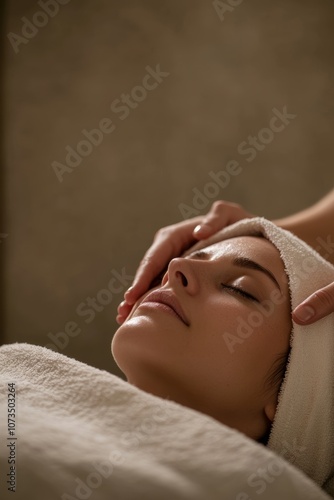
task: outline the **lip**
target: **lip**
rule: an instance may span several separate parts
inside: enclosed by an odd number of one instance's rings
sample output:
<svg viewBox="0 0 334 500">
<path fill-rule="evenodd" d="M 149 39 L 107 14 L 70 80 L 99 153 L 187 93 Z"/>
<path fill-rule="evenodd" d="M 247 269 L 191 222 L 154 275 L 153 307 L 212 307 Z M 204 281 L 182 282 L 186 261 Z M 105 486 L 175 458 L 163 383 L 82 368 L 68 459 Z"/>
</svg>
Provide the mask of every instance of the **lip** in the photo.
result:
<svg viewBox="0 0 334 500">
<path fill-rule="evenodd" d="M 140 304 L 141 305 L 145 303 L 153 303 L 160 304 L 164 305 L 173 310 L 173 311 L 186 326 L 189 326 L 190 324 L 181 307 L 175 295 L 172 291 L 168 290 L 155 290 L 148 294 Z"/>
</svg>

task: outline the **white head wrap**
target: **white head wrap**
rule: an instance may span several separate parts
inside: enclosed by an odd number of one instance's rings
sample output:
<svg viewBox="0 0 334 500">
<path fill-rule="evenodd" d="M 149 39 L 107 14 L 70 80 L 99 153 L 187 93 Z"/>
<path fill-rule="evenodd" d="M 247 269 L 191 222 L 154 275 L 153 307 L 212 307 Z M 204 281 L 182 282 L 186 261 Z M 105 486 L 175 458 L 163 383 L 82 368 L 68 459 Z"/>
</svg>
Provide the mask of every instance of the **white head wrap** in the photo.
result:
<svg viewBox="0 0 334 500">
<path fill-rule="evenodd" d="M 269 447 L 299 468 L 334 497 L 334 313 L 330 315 L 311 325 L 303 326 L 294 323 L 290 339 L 291 350 L 285 376 L 279 393 L 278 404 L 268 443 Z M 309 246 L 291 233 L 280 228 L 266 219 L 258 218 L 245 219 L 223 229 L 210 238 L 199 242 L 191 250 L 205 247 L 222 240 L 234 237 L 261 234 L 270 241 L 279 251 L 288 277 L 292 310 L 312 293 L 334 281 L 334 267 Z M 319 238 L 319 244 L 331 251 L 330 244 Z"/>
</svg>

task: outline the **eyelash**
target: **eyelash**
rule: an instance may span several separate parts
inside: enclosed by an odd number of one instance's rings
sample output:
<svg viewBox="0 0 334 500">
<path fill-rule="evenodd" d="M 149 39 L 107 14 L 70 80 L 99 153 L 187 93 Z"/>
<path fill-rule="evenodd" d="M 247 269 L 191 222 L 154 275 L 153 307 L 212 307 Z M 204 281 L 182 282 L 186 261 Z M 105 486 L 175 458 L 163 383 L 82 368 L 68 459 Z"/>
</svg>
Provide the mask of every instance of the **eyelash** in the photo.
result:
<svg viewBox="0 0 334 500">
<path fill-rule="evenodd" d="M 222 288 L 225 289 L 232 291 L 232 292 L 242 296 L 243 297 L 247 299 L 252 301 L 259 302 L 259 300 L 255 297 L 247 292 L 240 288 L 228 285 L 226 285 L 223 283 L 221 283 Z"/>
</svg>

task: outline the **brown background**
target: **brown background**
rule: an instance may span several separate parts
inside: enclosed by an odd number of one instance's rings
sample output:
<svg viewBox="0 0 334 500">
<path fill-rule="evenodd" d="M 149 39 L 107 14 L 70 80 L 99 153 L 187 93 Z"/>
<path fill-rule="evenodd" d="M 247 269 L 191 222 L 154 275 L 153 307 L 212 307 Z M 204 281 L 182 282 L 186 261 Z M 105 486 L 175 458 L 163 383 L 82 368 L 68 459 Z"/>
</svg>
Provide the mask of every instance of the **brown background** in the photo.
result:
<svg viewBox="0 0 334 500">
<path fill-rule="evenodd" d="M 59 12 L 25 44 L 20 44 L 16 54 L 8 38 L 9 32 L 21 35 L 24 16 L 30 20 L 42 8 L 34 0 L 5 1 L 3 29 L 4 50 L 3 109 L 3 170 L 5 209 L 0 231 L 8 235 L 1 243 L 4 269 L 3 342 L 26 342 L 45 345 L 51 342 L 47 334 L 61 332 L 69 321 L 76 321 L 81 331 L 60 352 L 85 362 L 117 373 L 110 354 L 110 342 L 117 325 L 114 318 L 122 293 L 115 293 L 111 302 L 88 324 L 76 312 L 77 306 L 89 296 L 94 297 L 110 280 L 112 270 L 132 274 L 158 228 L 181 219 L 180 203 L 192 205 L 193 187 L 202 190 L 210 180 L 208 172 L 224 170 L 229 160 L 237 160 L 243 171 L 213 198 L 239 202 L 252 212 L 269 218 L 283 216 L 315 202 L 333 186 L 333 76 L 334 9 L 332 0 L 310 0 L 269 2 L 265 0 L 244 1 L 220 19 L 211 1 L 197 0 L 142 1 L 120 0 L 73 0 L 59 7 Z M 51 165 L 53 161 L 64 162 L 67 144 L 74 147 L 83 139 L 82 130 L 96 128 L 101 118 L 111 118 L 116 127 L 72 173 L 64 174 L 63 183 L 59 182 Z M 238 144 L 268 125 L 274 108 L 282 110 L 284 106 L 297 117 L 250 162 L 238 152 Z M 159 64 L 169 76 L 123 120 L 109 108 L 112 102 L 142 83 L 148 65 L 154 68 Z"/>
</svg>

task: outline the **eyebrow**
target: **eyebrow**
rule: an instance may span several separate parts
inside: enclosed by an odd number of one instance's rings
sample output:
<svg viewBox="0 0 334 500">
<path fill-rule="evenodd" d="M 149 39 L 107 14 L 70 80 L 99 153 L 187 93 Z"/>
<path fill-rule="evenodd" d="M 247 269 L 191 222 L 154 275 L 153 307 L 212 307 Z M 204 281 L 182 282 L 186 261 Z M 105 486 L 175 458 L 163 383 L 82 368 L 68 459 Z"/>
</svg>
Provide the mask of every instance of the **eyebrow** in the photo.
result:
<svg viewBox="0 0 334 500">
<path fill-rule="evenodd" d="M 233 265 L 237 266 L 242 268 L 255 270 L 261 272 L 271 279 L 273 283 L 277 286 L 282 294 L 281 288 L 277 280 L 272 272 L 266 268 L 254 261 L 248 258 L 244 257 L 237 257 L 232 260 Z M 194 252 L 187 257 L 197 258 L 201 259 L 201 258 L 205 259 L 210 257 L 209 253 L 203 250 L 198 251 Z"/>
</svg>

